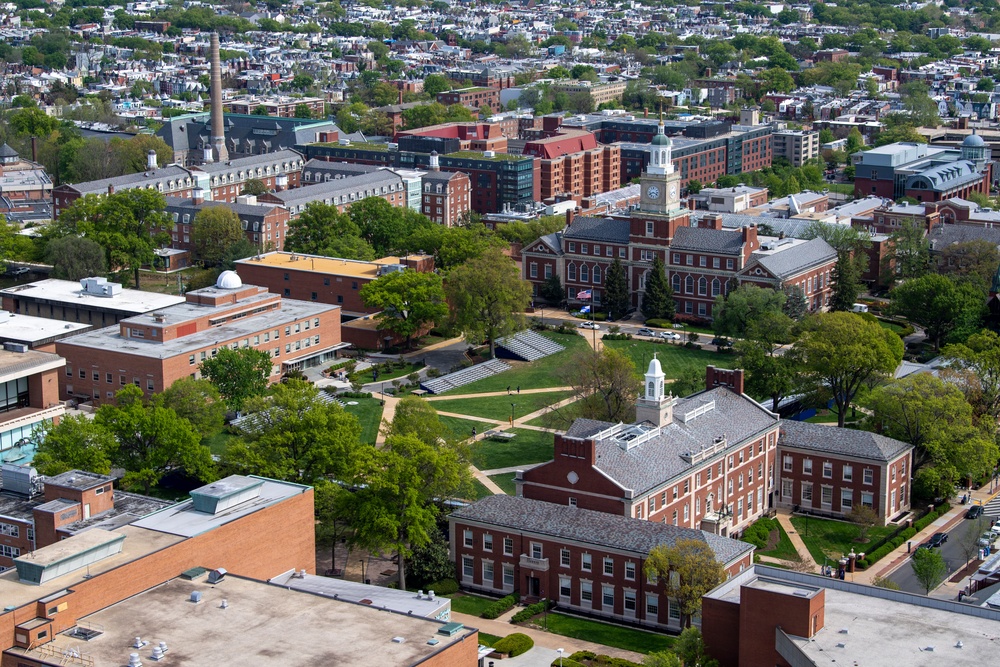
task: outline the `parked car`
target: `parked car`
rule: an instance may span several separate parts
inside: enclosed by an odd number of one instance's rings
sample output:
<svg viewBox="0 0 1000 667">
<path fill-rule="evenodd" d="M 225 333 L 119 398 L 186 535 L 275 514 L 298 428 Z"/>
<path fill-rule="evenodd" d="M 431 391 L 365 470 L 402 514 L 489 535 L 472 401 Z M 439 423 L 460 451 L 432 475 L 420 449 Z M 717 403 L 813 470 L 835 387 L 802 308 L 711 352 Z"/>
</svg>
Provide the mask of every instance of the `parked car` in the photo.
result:
<svg viewBox="0 0 1000 667">
<path fill-rule="evenodd" d="M 647 328 L 641 328 L 637 331 L 637 335 L 643 336 L 656 337 L 658 334 L 651 329 Z"/>
<path fill-rule="evenodd" d="M 980 537 L 977 544 L 981 547 L 990 547 L 994 543 L 995 537 L 993 533 L 989 531 L 983 533 Z"/>
<path fill-rule="evenodd" d="M 983 506 L 979 505 L 972 505 L 966 513 L 965 517 L 968 519 L 977 519 L 982 515 L 983 511 Z"/>
<path fill-rule="evenodd" d="M 681 340 L 681 335 L 675 332 L 661 332 L 660 335 L 661 338 L 669 340 Z"/>
<path fill-rule="evenodd" d="M 30 272 L 30 269 L 26 267 L 18 267 L 10 269 L 10 274 L 14 276 L 19 276 L 27 274 Z"/>
<path fill-rule="evenodd" d="M 585 329 L 600 330 L 600 326 L 596 322 L 587 321 L 580 323 L 579 327 Z"/>
<path fill-rule="evenodd" d="M 937 548 L 941 546 L 946 542 L 948 538 L 948 534 L 944 532 L 936 532 L 931 538 L 928 543 L 931 548 Z"/>
</svg>

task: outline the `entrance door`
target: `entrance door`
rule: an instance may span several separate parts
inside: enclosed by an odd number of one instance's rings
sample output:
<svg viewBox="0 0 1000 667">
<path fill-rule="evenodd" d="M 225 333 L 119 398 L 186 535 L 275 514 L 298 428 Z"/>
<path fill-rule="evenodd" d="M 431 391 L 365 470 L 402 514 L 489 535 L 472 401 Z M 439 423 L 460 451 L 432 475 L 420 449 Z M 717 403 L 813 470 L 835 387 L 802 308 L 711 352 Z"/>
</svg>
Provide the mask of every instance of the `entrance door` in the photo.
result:
<svg viewBox="0 0 1000 667">
<path fill-rule="evenodd" d="M 529 596 L 536 598 L 540 596 L 540 582 L 539 578 L 529 576 L 528 581 Z"/>
</svg>

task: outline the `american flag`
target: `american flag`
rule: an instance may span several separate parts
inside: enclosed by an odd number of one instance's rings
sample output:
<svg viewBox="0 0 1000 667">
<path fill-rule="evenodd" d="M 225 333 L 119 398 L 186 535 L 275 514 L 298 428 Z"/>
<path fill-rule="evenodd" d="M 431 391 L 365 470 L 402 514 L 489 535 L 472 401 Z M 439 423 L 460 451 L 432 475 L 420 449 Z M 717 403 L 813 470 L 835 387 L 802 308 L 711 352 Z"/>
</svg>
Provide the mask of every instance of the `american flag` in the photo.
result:
<svg viewBox="0 0 1000 667">
<path fill-rule="evenodd" d="M 577 293 L 577 299 L 582 300 L 590 300 L 592 295 L 591 290 L 584 290 Z"/>
</svg>

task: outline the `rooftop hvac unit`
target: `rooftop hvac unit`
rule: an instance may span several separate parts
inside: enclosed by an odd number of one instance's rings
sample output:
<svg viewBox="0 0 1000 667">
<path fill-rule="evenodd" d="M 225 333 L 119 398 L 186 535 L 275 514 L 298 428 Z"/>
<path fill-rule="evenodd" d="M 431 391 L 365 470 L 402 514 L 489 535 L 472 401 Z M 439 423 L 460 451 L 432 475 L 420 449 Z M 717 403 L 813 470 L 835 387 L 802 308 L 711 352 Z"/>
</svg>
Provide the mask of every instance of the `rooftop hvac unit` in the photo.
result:
<svg viewBox="0 0 1000 667">
<path fill-rule="evenodd" d="M 40 494 L 43 490 L 43 484 L 42 479 L 33 467 L 14 464 L 4 463 L 0 472 L 0 480 L 2 480 L 2 487 L 4 491 L 30 497 Z"/>
</svg>

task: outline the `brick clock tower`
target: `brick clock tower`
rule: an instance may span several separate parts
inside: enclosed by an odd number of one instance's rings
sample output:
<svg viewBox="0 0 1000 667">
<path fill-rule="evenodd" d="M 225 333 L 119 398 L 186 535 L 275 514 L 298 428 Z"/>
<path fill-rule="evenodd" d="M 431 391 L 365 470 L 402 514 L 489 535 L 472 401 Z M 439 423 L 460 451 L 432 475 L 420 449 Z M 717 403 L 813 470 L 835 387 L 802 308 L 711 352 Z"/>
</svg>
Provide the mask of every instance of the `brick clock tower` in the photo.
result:
<svg viewBox="0 0 1000 667">
<path fill-rule="evenodd" d="M 672 141 L 665 135 L 662 119 L 651 143 L 651 157 L 649 165 L 640 177 L 641 195 L 640 211 L 662 215 L 667 215 L 679 209 L 680 185 L 680 174 L 675 169 L 671 158 Z"/>
</svg>

